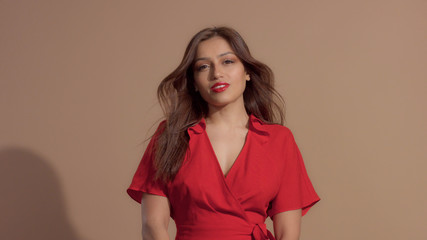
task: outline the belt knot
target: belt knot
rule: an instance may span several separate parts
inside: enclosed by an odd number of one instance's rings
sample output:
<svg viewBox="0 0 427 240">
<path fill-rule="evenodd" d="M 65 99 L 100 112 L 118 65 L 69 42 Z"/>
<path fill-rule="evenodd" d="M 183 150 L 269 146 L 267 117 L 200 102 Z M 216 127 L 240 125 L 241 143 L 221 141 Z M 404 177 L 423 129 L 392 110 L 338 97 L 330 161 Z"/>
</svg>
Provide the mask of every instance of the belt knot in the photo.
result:
<svg viewBox="0 0 427 240">
<path fill-rule="evenodd" d="M 252 239 L 255 240 L 275 240 L 275 239 L 271 232 L 267 230 L 266 225 L 264 224 L 255 224 L 252 231 Z"/>
</svg>

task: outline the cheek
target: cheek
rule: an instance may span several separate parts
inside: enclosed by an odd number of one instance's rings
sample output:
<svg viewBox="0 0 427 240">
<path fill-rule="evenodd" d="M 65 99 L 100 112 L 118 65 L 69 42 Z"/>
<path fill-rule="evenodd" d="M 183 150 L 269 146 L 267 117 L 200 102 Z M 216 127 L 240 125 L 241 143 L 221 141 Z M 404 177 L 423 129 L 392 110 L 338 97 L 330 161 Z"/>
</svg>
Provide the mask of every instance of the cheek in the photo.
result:
<svg viewBox="0 0 427 240">
<path fill-rule="evenodd" d="M 245 71 L 244 66 L 240 64 L 239 65 L 235 65 L 234 67 L 229 69 L 230 71 L 229 73 L 233 75 L 235 77 L 239 77 L 240 79 L 240 77 L 244 78 L 246 74 Z"/>
<path fill-rule="evenodd" d="M 195 78 L 194 81 L 194 86 L 199 89 L 202 87 L 201 81 L 200 80 Z"/>
<path fill-rule="evenodd" d="M 209 82 L 206 74 L 200 73 L 198 74 L 194 74 L 194 85 L 199 87 L 203 87 L 204 86 L 209 85 Z"/>
<path fill-rule="evenodd" d="M 235 80 L 240 82 L 243 81 L 241 82 L 246 82 L 246 74 L 243 69 L 235 69 L 237 70 L 233 71 L 232 76 L 233 74 L 233 79 L 235 79 Z"/>
</svg>

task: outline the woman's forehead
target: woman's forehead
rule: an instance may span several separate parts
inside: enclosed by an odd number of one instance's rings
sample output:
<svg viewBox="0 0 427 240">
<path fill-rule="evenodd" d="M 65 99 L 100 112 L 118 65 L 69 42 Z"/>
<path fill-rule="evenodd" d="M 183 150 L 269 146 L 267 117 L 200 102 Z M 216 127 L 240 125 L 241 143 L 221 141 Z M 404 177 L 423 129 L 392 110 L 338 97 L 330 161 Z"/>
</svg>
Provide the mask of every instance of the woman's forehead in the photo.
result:
<svg viewBox="0 0 427 240">
<path fill-rule="evenodd" d="M 197 48 L 196 54 L 196 58 L 207 58 L 220 57 L 226 53 L 230 53 L 234 54 L 234 52 L 231 47 L 230 45 L 224 38 L 220 37 L 214 37 L 201 42 L 200 42 Z"/>
</svg>

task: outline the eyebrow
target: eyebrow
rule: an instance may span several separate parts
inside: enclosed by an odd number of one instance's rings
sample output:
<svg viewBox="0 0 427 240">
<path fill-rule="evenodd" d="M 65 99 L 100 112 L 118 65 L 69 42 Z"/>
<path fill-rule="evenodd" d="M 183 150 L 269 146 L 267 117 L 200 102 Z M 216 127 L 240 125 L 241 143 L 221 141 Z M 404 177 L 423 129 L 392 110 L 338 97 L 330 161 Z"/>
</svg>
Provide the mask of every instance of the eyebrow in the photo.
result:
<svg viewBox="0 0 427 240">
<path fill-rule="evenodd" d="M 217 56 L 217 58 L 230 54 L 236 55 L 234 53 L 229 51 L 229 52 L 222 53 Z M 208 60 L 211 58 L 207 57 L 203 57 L 199 58 L 196 58 L 194 62 L 196 62 L 202 60 Z"/>
</svg>

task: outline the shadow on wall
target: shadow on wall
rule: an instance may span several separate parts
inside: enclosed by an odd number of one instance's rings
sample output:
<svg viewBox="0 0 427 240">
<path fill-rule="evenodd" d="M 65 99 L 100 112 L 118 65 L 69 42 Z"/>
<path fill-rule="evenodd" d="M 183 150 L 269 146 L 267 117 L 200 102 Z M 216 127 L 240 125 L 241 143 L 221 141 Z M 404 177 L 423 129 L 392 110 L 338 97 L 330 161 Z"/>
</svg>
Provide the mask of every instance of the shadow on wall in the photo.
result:
<svg viewBox="0 0 427 240">
<path fill-rule="evenodd" d="M 66 214 L 64 201 L 58 178 L 52 168 L 39 156 L 25 149 L 17 148 L 0 149 L 0 239 L 15 240 L 29 239 L 40 240 L 77 240 L 79 237 L 69 224 Z"/>
</svg>

